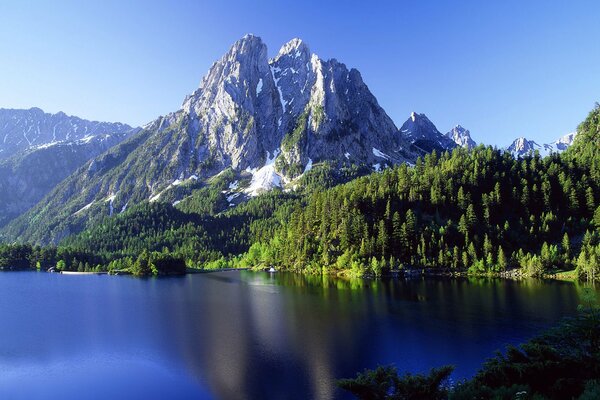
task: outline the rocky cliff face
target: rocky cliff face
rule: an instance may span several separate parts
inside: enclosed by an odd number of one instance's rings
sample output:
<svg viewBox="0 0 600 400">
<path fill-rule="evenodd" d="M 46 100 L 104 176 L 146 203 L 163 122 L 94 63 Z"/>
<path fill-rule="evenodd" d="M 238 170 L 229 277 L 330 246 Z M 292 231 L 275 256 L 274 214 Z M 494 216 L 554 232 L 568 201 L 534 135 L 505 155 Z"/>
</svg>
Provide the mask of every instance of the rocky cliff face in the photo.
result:
<svg viewBox="0 0 600 400">
<path fill-rule="evenodd" d="M 192 122 L 190 134 L 198 139 L 193 147 L 198 161 L 209 157 L 215 161 L 215 170 L 231 167 L 237 170 L 261 168 L 269 158 L 276 154 L 275 167 L 283 179 L 291 179 L 301 173 L 309 162 L 330 161 L 363 163 L 400 162 L 413 159 L 415 155 L 406 150 L 406 143 L 391 120 L 381 108 L 363 81 L 359 72 L 335 60 L 324 61 L 310 51 L 307 45 L 299 39 L 294 39 L 283 46 L 275 57 L 268 60 L 266 47 L 258 37 L 248 35 L 236 43 L 227 54 L 211 68 L 198 89 L 184 101 L 181 115 L 188 116 Z M 373 149 L 381 149 L 386 152 L 386 158 L 376 155 Z M 203 171 L 187 171 L 197 173 Z"/>
<path fill-rule="evenodd" d="M 72 116 L 68 116 L 61 112 L 54 114 L 45 113 L 38 108 L 24 109 L 0 109 L 0 159 L 9 157 L 20 151 L 37 146 L 64 141 L 73 141 L 102 134 L 121 134 L 132 130 L 127 124 L 90 121 Z"/>
<path fill-rule="evenodd" d="M 39 204 L 8 227 L 4 234 L 40 242 L 56 241 L 81 227 L 88 215 L 104 214 L 139 202 L 160 200 L 165 191 L 183 183 L 200 182 L 229 168 L 248 181 L 247 195 L 255 195 L 266 189 L 286 184 L 319 162 L 327 161 L 335 165 L 358 164 L 377 170 L 391 164 L 414 161 L 417 155 L 369 90 L 359 72 L 335 60 L 324 61 L 310 51 L 307 44 L 295 38 L 283 46 L 275 57 L 269 60 L 266 46 L 257 36 L 248 35 L 235 43 L 229 51 L 211 67 L 198 89 L 185 98 L 181 109 L 149 123 L 141 132 L 91 161 L 62 183 Z M 28 222 L 34 218 L 48 225 L 43 235 L 33 237 Z"/>
</svg>

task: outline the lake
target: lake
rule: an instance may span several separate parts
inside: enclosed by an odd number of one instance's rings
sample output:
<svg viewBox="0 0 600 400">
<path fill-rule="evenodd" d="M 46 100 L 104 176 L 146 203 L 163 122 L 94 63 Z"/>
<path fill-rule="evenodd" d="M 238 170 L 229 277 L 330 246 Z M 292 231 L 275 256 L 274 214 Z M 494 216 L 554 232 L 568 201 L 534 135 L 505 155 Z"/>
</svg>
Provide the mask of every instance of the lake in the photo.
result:
<svg viewBox="0 0 600 400">
<path fill-rule="evenodd" d="M 509 343 L 517 344 L 575 312 L 579 301 L 579 285 L 561 282 L 529 280 L 519 282 L 506 280 L 421 278 L 412 280 L 348 281 L 286 273 L 273 274 L 236 271 L 142 280 L 125 276 L 68 276 L 38 272 L 0 272 L 0 398 L 7 399 L 205 399 L 317 399 L 348 398 L 335 387 L 336 378 L 348 377 L 365 368 L 393 363 L 401 370 L 420 372 L 445 364 L 456 364 L 454 380 L 473 375 L 486 358 Z"/>
</svg>

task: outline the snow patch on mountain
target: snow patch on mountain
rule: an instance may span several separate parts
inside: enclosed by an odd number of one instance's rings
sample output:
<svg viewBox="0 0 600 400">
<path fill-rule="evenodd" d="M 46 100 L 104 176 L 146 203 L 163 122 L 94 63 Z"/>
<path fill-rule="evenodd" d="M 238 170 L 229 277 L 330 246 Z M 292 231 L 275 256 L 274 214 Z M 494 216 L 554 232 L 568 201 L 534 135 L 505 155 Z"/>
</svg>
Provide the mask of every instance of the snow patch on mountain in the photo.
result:
<svg viewBox="0 0 600 400">
<path fill-rule="evenodd" d="M 94 203 L 94 201 L 91 202 L 84 206 L 80 209 L 73 214 L 76 215 L 77 215 L 90 208 Z"/>
<path fill-rule="evenodd" d="M 307 165 L 306 165 L 303 173 L 305 173 L 311 170 L 313 165 L 313 163 L 312 159 L 309 158 Z"/>
<path fill-rule="evenodd" d="M 382 152 L 378 149 L 376 148 L 372 148 L 372 152 L 376 157 L 383 158 L 387 160 L 391 159 L 390 158 L 388 155 Z"/>
<path fill-rule="evenodd" d="M 275 86 L 279 94 L 280 103 L 283 109 L 283 113 L 285 113 L 287 104 L 285 100 L 284 99 L 282 90 L 280 86 L 279 85 L 279 80 L 282 78 L 276 78 L 275 75 L 276 72 L 280 72 L 280 69 L 277 67 L 270 66 L 270 69 Z M 280 120 L 279 125 L 281 125 L 281 121 Z"/>
<path fill-rule="evenodd" d="M 272 158 L 269 151 L 267 154 L 266 161 L 263 167 L 251 169 L 247 167 L 246 171 L 252 173 L 252 179 L 248 188 L 244 192 L 253 197 L 258 195 L 263 192 L 277 187 L 281 187 L 284 180 L 282 176 L 275 171 L 275 162 L 281 151 L 278 149 L 274 151 Z"/>
</svg>

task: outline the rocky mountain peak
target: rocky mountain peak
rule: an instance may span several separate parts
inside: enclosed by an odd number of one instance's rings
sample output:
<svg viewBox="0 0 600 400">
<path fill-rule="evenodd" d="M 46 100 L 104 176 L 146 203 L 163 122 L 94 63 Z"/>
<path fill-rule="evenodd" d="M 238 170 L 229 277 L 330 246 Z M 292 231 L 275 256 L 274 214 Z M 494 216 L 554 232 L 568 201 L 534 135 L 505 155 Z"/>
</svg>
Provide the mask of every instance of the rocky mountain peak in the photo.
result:
<svg viewBox="0 0 600 400">
<path fill-rule="evenodd" d="M 430 121 L 426 115 L 412 112 L 409 117 L 404 123 L 400 129 L 400 133 L 411 141 L 415 147 L 419 149 L 422 152 L 430 152 L 433 150 L 440 152 L 456 147 L 456 143 L 448 137 L 441 134 L 434 124 Z"/>
<path fill-rule="evenodd" d="M 413 111 L 408 119 L 404 123 L 400 129 L 401 132 L 413 140 L 422 139 L 429 139 L 437 135 L 441 135 L 440 131 L 434 125 L 425 114 L 419 114 Z"/>
<path fill-rule="evenodd" d="M 471 149 L 476 146 L 476 142 L 472 139 L 470 135 L 470 131 L 458 124 L 453 129 L 446 133 L 446 136 L 454 141 L 457 145 L 467 149 Z"/>
<path fill-rule="evenodd" d="M 273 61 L 276 61 L 282 57 L 288 57 L 296 59 L 300 58 L 305 61 L 310 60 L 311 54 L 309 47 L 304 41 L 298 38 L 294 38 L 282 46 L 277 55 Z"/>
<path fill-rule="evenodd" d="M 536 150 L 542 153 L 543 147 L 534 141 L 533 140 L 529 140 L 524 137 L 519 137 L 514 140 L 510 146 L 508 146 L 506 150 L 511 153 L 514 157 L 518 157 L 523 156 L 529 154 L 533 154 Z"/>
<path fill-rule="evenodd" d="M 577 135 L 577 132 L 572 132 L 563 136 L 556 141 L 554 143 L 558 149 L 562 151 L 564 150 L 571 145 L 572 145 Z"/>
</svg>

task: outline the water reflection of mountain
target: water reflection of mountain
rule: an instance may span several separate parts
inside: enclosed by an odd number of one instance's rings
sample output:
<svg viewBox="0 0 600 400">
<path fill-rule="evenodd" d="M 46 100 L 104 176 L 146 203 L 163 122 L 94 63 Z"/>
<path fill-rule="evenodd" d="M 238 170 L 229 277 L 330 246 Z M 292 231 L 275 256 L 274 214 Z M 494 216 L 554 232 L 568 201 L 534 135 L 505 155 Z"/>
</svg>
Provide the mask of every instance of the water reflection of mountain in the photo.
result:
<svg viewBox="0 0 600 400">
<path fill-rule="evenodd" d="M 327 278 L 278 273 L 271 275 L 264 273 L 234 272 L 188 277 L 173 283 L 178 289 L 168 291 L 169 295 L 156 311 L 164 320 L 160 323 L 170 356 L 176 353 L 191 374 L 219 398 L 332 398 L 339 395 L 334 384 L 335 379 L 381 363 L 395 363 L 400 369 L 423 370 L 445 363 L 457 364 L 459 375 L 470 374 L 487 357 L 508 342 L 515 343 L 557 320 L 577 305 L 577 295 L 572 285 L 558 283 L 429 279 L 425 280 L 343 281 Z"/>
</svg>

